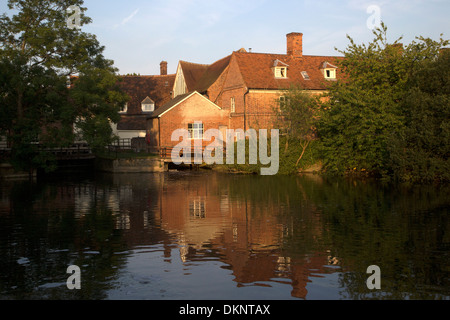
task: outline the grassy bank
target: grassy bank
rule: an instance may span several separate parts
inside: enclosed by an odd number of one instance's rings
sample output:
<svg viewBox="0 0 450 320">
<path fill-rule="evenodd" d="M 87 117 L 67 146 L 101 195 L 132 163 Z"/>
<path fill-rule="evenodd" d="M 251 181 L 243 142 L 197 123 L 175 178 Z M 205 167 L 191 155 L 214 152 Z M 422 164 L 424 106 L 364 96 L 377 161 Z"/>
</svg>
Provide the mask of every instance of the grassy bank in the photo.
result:
<svg viewBox="0 0 450 320">
<path fill-rule="evenodd" d="M 291 140 L 287 141 L 285 136 L 281 136 L 279 142 L 279 166 L 278 175 L 284 175 L 295 174 L 301 172 L 319 172 L 321 169 L 321 161 L 319 155 L 319 143 L 316 141 L 311 142 L 297 165 L 296 164 L 298 159 L 302 152 L 302 148 L 300 146 L 300 141 Z M 270 164 L 266 165 L 262 165 L 258 159 L 257 164 L 249 164 L 249 147 L 247 141 L 246 146 L 246 164 L 237 164 L 237 152 L 235 151 L 235 159 L 234 164 L 216 164 L 212 166 L 215 170 L 226 172 L 230 172 L 248 174 L 260 174 L 261 168 L 270 166 Z M 237 147 L 235 143 L 235 150 L 237 150 Z M 270 146 L 270 140 L 267 145 Z"/>
</svg>

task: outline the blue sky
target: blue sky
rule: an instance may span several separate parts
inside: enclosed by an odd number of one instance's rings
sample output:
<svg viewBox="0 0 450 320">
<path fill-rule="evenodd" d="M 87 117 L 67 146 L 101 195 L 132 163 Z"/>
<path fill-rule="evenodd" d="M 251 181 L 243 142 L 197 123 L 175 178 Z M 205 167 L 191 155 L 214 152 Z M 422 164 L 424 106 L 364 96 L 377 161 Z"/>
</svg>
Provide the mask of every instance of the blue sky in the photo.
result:
<svg viewBox="0 0 450 320">
<path fill-rule="evenodd" d="M 375 12 L 366 12 L 369 7 L 375 5 L 379 10 L 381 19 L 388 27 L 389 40 L 393 41 L 403 35 L 403 43 L 409 43 L 418 35 L 438 40 L 442 32 L 445 39 L 450 39 L 450 0 L 444 0 L 340 0 L 315 1 L 311 0 L 129 0 L 124 1 L 110 0 L 84 0 L 84 7 L 88 8 L 87 15 L 93 19 L 93 23 L 83 27 L 83 31 L 96 34 L 101 44 L 105 46 L 105 56 L 113 60 L 120 73 L 159 74 L 159 63 L 163 60 L 168 61 L 168 73 L 175 73 L 178 61 L 183 60 L 200 63 L 211 63 L 241 48 L 252 48 L 252 52 L 279 53 L 286 53 L 286 34 L 292 32 L 303 32 L 303 53 L 313 55 L 338 55 L 334 48 L 344 49 L 348 46 L 347 34 L 359 43 L 372 41 L 373 35 L 366 23 Z M 5 3 L 0 8 L 4 11 Z"/>
</svg>

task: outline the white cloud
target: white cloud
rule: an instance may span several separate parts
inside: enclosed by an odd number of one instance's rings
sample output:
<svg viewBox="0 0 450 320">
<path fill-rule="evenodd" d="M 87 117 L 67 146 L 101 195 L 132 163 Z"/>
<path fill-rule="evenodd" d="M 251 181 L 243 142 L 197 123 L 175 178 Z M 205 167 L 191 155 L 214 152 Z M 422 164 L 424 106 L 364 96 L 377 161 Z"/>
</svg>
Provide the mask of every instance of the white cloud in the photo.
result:
<svg viewBox="0 0 450 320">
<path fill-rule="evenodd" d="M 121 24 L 123 25 L 125 24 L 133 18 L 139 11 L 139 9 L 136 9 L 132 14 L 124 19 Z"/>
<path fill-rule="evenodd" d="M 130 15 L 123 19 L 121 23 L 119 24 L 114 25 L 114 29 L 115 29 L 120 26 L 123 25 L 124 25 L 130 21 L 136 16 L 140 9 L 139 8 L 137 9 L 132 13 Z"/>
</svg>

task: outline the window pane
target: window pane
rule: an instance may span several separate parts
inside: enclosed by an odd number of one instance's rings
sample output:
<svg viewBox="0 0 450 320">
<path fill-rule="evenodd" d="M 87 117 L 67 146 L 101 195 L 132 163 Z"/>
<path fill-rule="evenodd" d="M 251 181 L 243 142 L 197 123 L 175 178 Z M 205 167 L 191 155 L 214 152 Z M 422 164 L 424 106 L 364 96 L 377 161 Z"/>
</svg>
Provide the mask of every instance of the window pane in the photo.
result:
<svg viewBox="0 0 450 320">
<path fill-rule="evenodd" d="M 189 123 L 188 126 L 189 138 L 194 139 L 199 139 L 203 138 L 203 124 L 201 123 Z"/>
</svg>

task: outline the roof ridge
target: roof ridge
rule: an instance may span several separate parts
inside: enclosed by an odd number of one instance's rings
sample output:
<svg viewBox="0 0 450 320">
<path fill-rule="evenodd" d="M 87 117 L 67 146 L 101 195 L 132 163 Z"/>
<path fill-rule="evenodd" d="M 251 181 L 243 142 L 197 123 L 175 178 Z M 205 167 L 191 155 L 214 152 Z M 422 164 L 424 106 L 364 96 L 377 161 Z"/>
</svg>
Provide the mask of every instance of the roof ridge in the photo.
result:
<svg viewBox="0 0 450 320">
<path fill-rule="evenodd" d="M 179 60 L 179 62 L 182 62 L 195 65 L 205 66 L 209 66 L 211 64 L 204 64 L 192 62 L 184 60 Z"/>
<path fill-rule="evenodd" d="M 145 77 L 149 78 L 150 77 L 167 77 L 176 76 L 176 74 L 159 75 L 134 75 L 128 74 L 126 75 L 117 75 L 120 77 L 141 77 L 141 78 Z"/>
<path fill-rule="evenodd" d="M 211 65 L 212 65 L 218 62 L 226 59 L 230 57 L 231 57 L 232 54 L 230 54 L 217 60 L 210 64 Z"/>
<path fill-rule="evenodd" d="M 280 56 L 284 56 L 288 57 L 291 56 L 285 53 L 273 53 L 255 52 L 244 52 L 234 51 L 233 54 L 252 55 L 267 55 Z M 344 56 L 325 55 L 307 55 L 303 54 L 302 57 L 321 57 L 340 58 L 344 58 Z"/>
<path fill-rule="evenodd" d="M 180 62 L 189 63 L 187 64 L 192 64 L 196 65 L 209 67 L 213 65 L 230 57 L 231 57 L 232 54 L 230 54 L 226 56 L 216 60 L 213 62 L 209 64 L 205 64 L 199 63 L 191 62 L 184 60 L 179 60 Z"/>
</svg>

